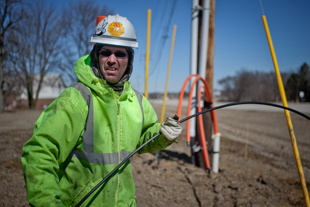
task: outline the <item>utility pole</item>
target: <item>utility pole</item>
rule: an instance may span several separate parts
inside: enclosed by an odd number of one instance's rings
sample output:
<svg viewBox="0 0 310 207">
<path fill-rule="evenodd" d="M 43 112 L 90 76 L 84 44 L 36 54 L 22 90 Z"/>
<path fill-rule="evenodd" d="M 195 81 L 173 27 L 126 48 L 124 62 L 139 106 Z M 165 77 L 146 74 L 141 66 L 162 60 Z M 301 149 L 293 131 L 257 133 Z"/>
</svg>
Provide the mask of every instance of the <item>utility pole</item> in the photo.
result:
<svg viewBox="0 0 310 207">
<path fill-rule="evenodd" d="M 214 51 L 215 43 L 214 45 L 215 39 L 215 0 L 210 0 L 210 9 L 209 26 L 208 41 L 207 64 L 206 71 L 206 75 L 205 79 L 208 84 L 210 91 L 211 95 L 213 95 L 213 87 L 214 61 Z"/>
<path fill-rule="evenodd" d="M 210 0 L 210 10 L 209 23 L 208 40 L 207 53 L 206 62 L 207 60 L 206 66 L 205 79 L 208 85 L 210 92 L 211 96 L 213 96 L 213 90 L 214 58 L 214 46 L 215 46 L 214 42 L 215 38 L 214 39 L 215 33 L 215 1 L 217 0 Z M 206 113 L 203 115 L 204 131 L 206 140 L 209 153 L 209 159 L 212 160 L 213 152 L 212 128 L 213 124 L 211 113 Z M 203 110 L 206 110 L 210 108 L 210 104 L 211 104 L 208 98 L 209 97 L 204 96 L 204 105 Z M 213 98 L 212 99 L 214 102 Z"/>
<path fill-rule="evenodd" d="M 215 17 L 215 0 L 211 0 L 207 1 L 203 0 L 199 0 L 199 4 L 201 9 L 199 13 L 198 36 L 198 58 L 197 62 L 199 62 L 199 72 L 205 80 L 208 86 L 211 96 L 213 95 L 213 77 L 214 59 L 214 55 Z M 212 134 L 213 123 L 211 113 L 206 113 L 202 115 L 203 117 L 204 128 L 205 138 L 207 143 L 207 147 L 209 152 L 209 159 L 212 160 L 213 151 Z M 208 37 L 207 41 L 202 41 L 203 28 L 204 24 L 202 21 L 206 19 L 202 16 L 207 13 L 209 14 L 208 31 Z M 202 162 L 202 153 L 201 151 L 198 153 L 194 153 L 195 165 L 202 167 L 204 166 Z M 210 103 L 210 97 L 204 96 L 203 110 L 209 109 L 212 103 Z M 201 46 L 206 43 L 207 49 L 206 54 L 202 54 L 199 52 L 203 51 Z M 195 140 L 198 141 L 199 139 L 199 135 L 197 132 Z M 196 124 L 196 131 L 199 131 Z M 204 69 L 206 71 L 200 71 Z M 201 57 L 201 55 L 206 55 L 204 56 Z"/>
</svg>

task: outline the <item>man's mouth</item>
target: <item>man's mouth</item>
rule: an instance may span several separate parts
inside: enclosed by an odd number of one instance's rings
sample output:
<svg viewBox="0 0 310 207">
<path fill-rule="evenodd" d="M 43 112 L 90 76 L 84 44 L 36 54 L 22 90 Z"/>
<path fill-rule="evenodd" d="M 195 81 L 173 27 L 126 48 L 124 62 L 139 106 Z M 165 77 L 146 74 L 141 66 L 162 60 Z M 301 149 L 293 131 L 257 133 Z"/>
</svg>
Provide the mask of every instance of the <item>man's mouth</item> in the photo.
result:
<svg viewBox="0 0 310 207">
<path fill-rule="evenodd" d="M 109 70 L 114 71 L 117 69 L 113 68 L 108 68 L 105 70 Z"/>
</svg>

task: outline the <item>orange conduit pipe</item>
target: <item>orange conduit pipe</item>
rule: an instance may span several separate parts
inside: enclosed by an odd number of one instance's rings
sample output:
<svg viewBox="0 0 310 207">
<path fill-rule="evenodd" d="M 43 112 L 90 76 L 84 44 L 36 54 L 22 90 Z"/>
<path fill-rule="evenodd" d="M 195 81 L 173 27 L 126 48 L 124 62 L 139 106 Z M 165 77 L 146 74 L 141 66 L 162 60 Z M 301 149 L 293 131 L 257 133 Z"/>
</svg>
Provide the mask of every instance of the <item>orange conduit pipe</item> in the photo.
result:
<svg viewBox="0 0 310 207">
<path fill-rule="evenodd" d="M 191 78 L 195 76 L 200 76 L 196 74 L 192 74 L 188 76 L 183 85 L 179 98 L 178 109 L 177 113 L 179 117 L 180 120 L 181 118 L 182 103 L 183 99 L 185 90 L 185 88 L 188 82 Z M 188 137 L 186 134 L 186 137 L 187 145 L 190 146 L 190 138 L 188 141 Z M 187 128 L 187 132 L 189 129 L 190 128 Z M 189 123 L 189 120 L 186 122 Z M 191 103 L 190 104 L 191 106 Z"/>
<path fill-rule="evenodd" d="M 188 82 L 192 77 L 196 77 L 192 84 L 190 91 L 188 103 L 188 106 L 187 115 L 190 116 L 191 107 L 192 103 L 192 96 L 194 87 L 196 83 L 200 80 L 203 82 L 206 94 L 208 99 L 211 104 L 210 108 L 213 108 L 212 103 L 212 97 L 211 95 L 207 84 L 203 78 L 197 74 L 192 74 L 187 77 L 187 78 L 184 83 L 180 94 L 178 107 L 178 111 L 177 113 L 179 117 L 181 117 L 182 103 L 185 91 L 186 86 Z M 203 152 L 203 155 L 205 162 L 206 169 L 210 167 L 208 156 L 207 148 L 205 140 L 205 136 L 204 139 L 203 137 L 204 143 L 200 143 L 206 151 L 206 153 Z M 211 111 L 212 120 L 213 122 L 214 134 L 218 134 L 217 121 L 215 111 Z M 187 127 L 186 138 L 188 146 L 190 146 L 190 122 L 188 119 L 187 123 Z M 201 131 L 203 128 L 203 123 L 201 120 L 199 123 L 199 127 Z M 204 137 L 204 133 L 199 133 L 203 134 Z M 200 96 L 199 99 L 200 101 Z"/>
<path fill-rule="evenodd" d="M 198 77 L 200 76 L 196 74 L 192 74 L 189 76 L 188 77 L 183 85 L 179 99 L 178 111 L 178 115 L 181 119 L 181 112 L 182 106 L 182 102 L 185 90 L 185 88 L 187 84 L 190 79 L 190 78 L 194 76 Z M 185 123 L 187 123 L 187 128 L 186 137 L 187 145 L 190 146 L 190 134 L 189 129 L 190 125 L 190 121 L 189 120 Z M 188 103 L 188 111 L 187 116 L 191 115 L 190 114 L 190 111 L 192 103 L 192 88 L 190 91 Z"/>
<path fill-rule="evenodd" d="M 206 169 L 210 169 L 210 165 L 208 153 L 206 140 L 205 138 L 205 134 L 203 128 L 204 130 L 203 119 L 202 114 L 197 117 L 198 119 L 199 138 L 200 144 L 202 147 L 202 155 L 203 159 Z M 198 103 L 202 102 L 201 101 L 201 91 L 204 86 L 200 86 L 198 92 Z M 198 112 L 200 112 L 202 111 L 201 106 L 202 105 L 198 104 Z"/>
<path fill-rule="evenodd" d="M 194 76 L 199 76 L 196 74 L 193 74 L 189 75 L 185 81 L 181 90 L 181 92 L 179 98 L 178 109 L 177 113 L 180 118 L 181 116 L 182 103 L 183 99 L 185 90 L 185 88 L 187 84 L 191 77 L 192 78 Z"/>
<path fill-rule="evenodd" d="M 196 76 L 196 77 L 192 84 L 189 96 L 188 107 L 188 111 L 187 115 L 190 116 L 190 113 L 192 101 L 192 96 L 194 87 L 196 83 L 200 80 L 202 81 L 205 87 L 205 92 L 211 104 L 210 108 L 213 108 L 212 103 L 212 98 L 207 84 L 203 78 L 197 74 L 191 74 L 186 80 L 184 83 L 180 94 L 178 108 L 178 116 L 181 117 L 181 113 L 183 97 L 184 97 L 185 88 L 188 82 L 192 77 Z M 189 131 L 190 123 L 188 119 L 187 124 L 187 135 L 186 137 L 188 145 L 189 145 L 190 141 L 190 135 Z M 216 135 L 218 132 L 217 123 L 215 122 L 213 122 L 214 132 Z M 216 121 L 216 118 L 215 111 L 211 111 L 212 119 L 214 121 Z"/>
<path fill-rule="evenodd" d="M 181 117 L 182 103 L 185 91 L 185 88 L 188 82 L 192 77 L 197 76 L 195 77 L 200 77 L 203 82 L 205 82 L 207 96 L 210 100 L 209 99 L 210 103 L 214 102 L 212 100 L 212 96 L 210 94 L 209 89 L 205 81 L 197 74 L 192 74 L 188 76 L 183 85 L 179 98 L 178 109 L 177 113 L 179 117 Z M 218 133 L 217 122 L 217 121 L 216 117 L 215 112 L 212 111 L 212 118 L 214 126 L 214 130 L 215 134 Z M 211 105 L 210 108 L 213 108 L 213 105 Z"/>
</svg>

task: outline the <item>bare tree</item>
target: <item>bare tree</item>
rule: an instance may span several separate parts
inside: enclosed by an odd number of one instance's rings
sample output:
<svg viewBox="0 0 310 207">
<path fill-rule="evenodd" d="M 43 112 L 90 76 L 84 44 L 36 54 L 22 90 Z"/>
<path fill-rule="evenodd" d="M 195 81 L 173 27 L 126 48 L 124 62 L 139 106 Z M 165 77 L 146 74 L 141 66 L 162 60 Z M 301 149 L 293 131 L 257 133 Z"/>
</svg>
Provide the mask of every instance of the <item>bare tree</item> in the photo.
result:
<svg viewBox="0 0 310 207">
<path fill-rule="evenodd" d="M 239 101 L 250 101 L 252 98 L 251 87 L 252 89 L 253 84 L 255 84 L 255 79 L 253 79 L 253 74 L 252 74 L 244 69 L 242 70 L 237 72 L 236 78 L 235 81 L 235 91 L 236 99 Z"/>
<path fill-rule="evenodd" d="M 105 5 L 100 5 L 94 1 L 86 1 L 80 0 L 78 1 L 70 1 L 63 11 L 63 20 L 66 26 L 66 38 L 68 47 L 63 51 L 64 58 L 60 62 L 59 66 L 62 70 L 66 72 L 67 77 L 72 81 L 76 80 L 76 77 L 73 72 L 73 67 L 77 59 L 82 56 L 89 54 L 93 44 L 90 43 L 90 36 L 94 33 L 95 29 L 97 16 L 106 16 L 114 12 Z"/>
<path fill-rule="evenodd" d="M 279 101 L 279 97 L 280 97 L 276 78 L 274 73 L 270 72 L 269 73 L 257 71 L 248 71 L 244 69 L 237 72 L 235 76 L 229 76 L 220 80 L 219 84 L 223 86 L 223 92 L 222 92 L 225 101 Z M 285 81 L 287 76 L 284 72 L 282 75 Z"/>
<path fill-rule="evenodd" d="M 257 94 L 257 100 L 255 101 L 274 101 L 275 99 L 275 93 L 278 91 L 273 89 L 274 87 L 273 80 L 273 76 L 275 76 L 275 74 L 273 73 L 268 73 L 256 72 L 257 76 L 257 91 L 256 96 Z M 277 89 L 276 87 L 275 89 Z"/>
<path fill-rule="evenodd" d="M 19 31 L 17 34 L 16 40 L 18 44 L 18 47 L 16 47 L 11 59 L 15 66 L 14 68 L 27 92 L 29 107 L 31 109 L 35 108 L 38 97 L 45 75 L 49 72 L 55 70 L 58 57 L 63 46 L 64 26 L 60 16 L 56 11 L 55 7 L 51 6 L 45 6 L 42 1 L 31 1 L 28 8 L 25 12 L 25 16 L 22 21 L 19 22 L 18 27 Z"/>
<path fill-rule="evenodd" d="M 16 23 L 21 20 L 23 13 L 23 7 L 22 5 L 23 1 L 21 0 L 1 0 L 0 3 L 1 8 L 0 9 L 0 19 L 1 23 L 0 36 L 0 111 L 4 111 L 3 90 L 3 86 L 4 82 L 3 75 L 4 66 L 7 56 L 8 52 L 9 52 L 7 48 L 11 41 L 9 39 L 7 34 L 9 30 L 13 28 Z"/>
<path fill-rule="evenodd" d="M 224 101 L 235 101 L 234 98 L 234 92 L 235 78 L 231 76 L 228 76 L 218 81 L 219 84 L 223 86 L 223 88 L 221 96 L 222 96 L 221 100 Z"/>
</svg>

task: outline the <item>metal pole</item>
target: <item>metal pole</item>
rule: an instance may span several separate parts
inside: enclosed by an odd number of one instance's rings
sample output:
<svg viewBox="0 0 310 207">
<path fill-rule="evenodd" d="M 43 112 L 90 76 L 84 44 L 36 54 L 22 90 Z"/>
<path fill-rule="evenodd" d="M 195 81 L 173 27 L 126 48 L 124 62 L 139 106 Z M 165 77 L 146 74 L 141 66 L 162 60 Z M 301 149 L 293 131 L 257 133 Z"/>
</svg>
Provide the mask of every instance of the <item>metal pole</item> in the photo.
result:
<svg viewBox="0 0 310 207">
<path fill-rule="evenodd" d="M 199 63 L 199 75 L 204 78 L 205 78 L 206 70 L 207 49 L 208 43 L 208 34 L 209 28 L 210 4 L 210 0 L 204 0 L 203 4 L 202 17 L 201 35 L 200 44 Z M 201 83 L 199 83 L 199 86 L 204 85 Z M 198 104 L 203 105 L 203 100 L 202 103 L 198 103 Z"/>
<path fill-rule="evenodd" d="M 197 66 L 198 46 L 198 27 L 199 7 L 198 0 L 192 0 L 192 15 L 191 34 L 191 56 L 190 60 L 191 64 L 191 74 L 197 74 Z M 189 125 L 191 126 L 190 131 L 190 136 L 193 138 L 195 138 L 196 134 L 196 123 L 194 119 L 190 120 L 191 124 Z M 196 104 L 191 110 L 191 114 L 195 114 L 196 112 Z M 195 87 L 193 93 L 196 94 L 197 88 L 198 87 Z M 197 99 L 196 99 L 195 95 L 194 95 L 193 100 L 194 98 L 194 103 L 195 103 Z M 188 142 L 187 145 L 190 146 L 190 142 Z M 191 82 L 194 80 L 192 79 L 190 82 Z"/>
</svg>

